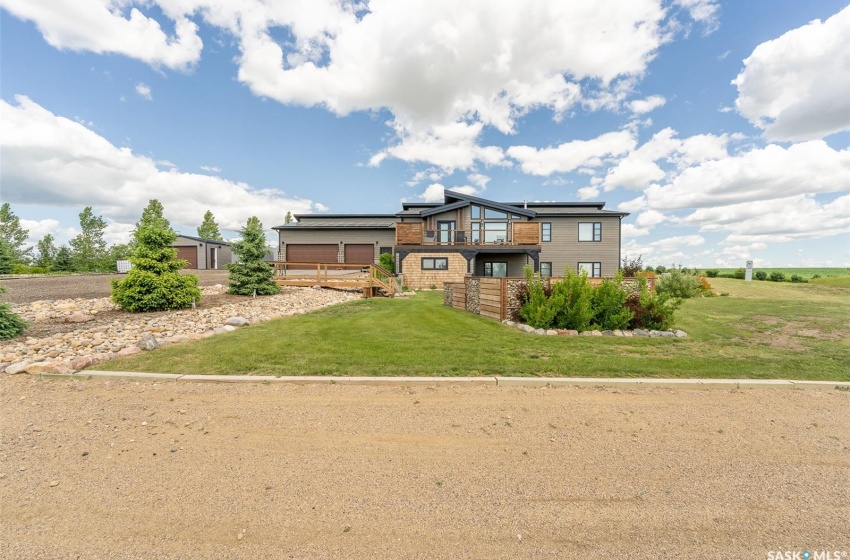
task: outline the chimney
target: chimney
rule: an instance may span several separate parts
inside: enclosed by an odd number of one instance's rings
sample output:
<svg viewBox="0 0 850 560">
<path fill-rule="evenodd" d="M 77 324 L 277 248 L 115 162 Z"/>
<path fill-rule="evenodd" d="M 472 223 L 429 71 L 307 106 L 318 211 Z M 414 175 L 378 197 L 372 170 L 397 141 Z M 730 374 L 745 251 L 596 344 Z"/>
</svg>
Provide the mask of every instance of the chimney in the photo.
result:
<svg viewBox="0 0 850 560">
<path fill-rule="evenodd" d="M 524 199 L 523 205 L 524 203 L 524 209 L 527 209 L 527 199 Z"/>
</svg>

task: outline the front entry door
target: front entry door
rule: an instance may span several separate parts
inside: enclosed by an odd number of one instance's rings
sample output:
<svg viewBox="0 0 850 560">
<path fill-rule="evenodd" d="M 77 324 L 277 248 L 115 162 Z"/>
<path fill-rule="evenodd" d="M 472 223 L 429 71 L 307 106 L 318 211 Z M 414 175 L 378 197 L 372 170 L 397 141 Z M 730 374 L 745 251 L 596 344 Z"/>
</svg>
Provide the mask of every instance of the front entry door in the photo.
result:
<svg viewBox="0 0 850 560">
<path fill-rule="evenodd" d="M 439 235 L 438 240 L 439 244 L 445 244 L 449 243 L 453 241 L 453 235 L 456 228 L 456 221 L 438 221 L 437 223 Z"/>
</svg>

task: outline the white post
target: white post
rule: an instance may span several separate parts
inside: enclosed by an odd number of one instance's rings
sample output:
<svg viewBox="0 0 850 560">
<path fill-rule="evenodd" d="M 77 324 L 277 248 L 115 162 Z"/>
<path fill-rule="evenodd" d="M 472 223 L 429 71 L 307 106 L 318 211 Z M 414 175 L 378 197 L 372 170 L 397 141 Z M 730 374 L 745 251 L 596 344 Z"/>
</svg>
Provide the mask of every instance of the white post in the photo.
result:
<svg viewBox="0 0 850 560">
<path fill-rule="evenodd" d="M 752 281 L 752 277 L 753 261 L 751 260 L 746 261 L 745 281 L 749 282 Z"/>
</svg>

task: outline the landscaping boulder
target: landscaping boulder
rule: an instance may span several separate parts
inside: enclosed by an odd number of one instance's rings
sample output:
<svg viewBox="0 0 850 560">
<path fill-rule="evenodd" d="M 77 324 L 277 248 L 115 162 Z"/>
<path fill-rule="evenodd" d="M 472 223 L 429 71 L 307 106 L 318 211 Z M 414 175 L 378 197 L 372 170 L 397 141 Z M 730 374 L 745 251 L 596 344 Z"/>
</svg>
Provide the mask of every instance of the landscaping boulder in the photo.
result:
<svg viewBox="0 0 850 560">
<path fill-rule="evenodd" d="M 64 374 L 74 373 L 74 370 L 65 361 L 59 361 L 57 362 L 39 362 L 28 365 L 26 369 L 26 373 L 35 375 L 47 373 Z"/>
<path fill-rule="evenodd" d="M 12 375 L 25 373 L 27 368 L 32 362 L 29 360 L 25 360 L 19 362 L 13 363 L 6 367 L 5 373 Z"/>
<path fill-rule="evenodd" d="M 243 317 L 239 316 L 232 316 L 226 319 L 225 324 L 236 327 L 248 326 L 250 324 L 248 320 Z"/>
<path fill-rule="evenodd" d="M 66 323 L 83 323 L 92 321 L 96 318 L 92 315 L 80 312 L 75 312 L 70 315 L 66 316 L 63 321 Z"/>
<path fill-rule="evenodd" d="M 681 330 L 675 330 L 674 333 L 675 337 L 679 338 L 683 338 L 687 337 L 687 333 Z"/>
<path fill-rule="evenodd" d="M 154 336 L 149 333 L 145 333 L 135 345 L 143 350 L 150 351 L 155 349 L 161 346 Z"/>
</svg>

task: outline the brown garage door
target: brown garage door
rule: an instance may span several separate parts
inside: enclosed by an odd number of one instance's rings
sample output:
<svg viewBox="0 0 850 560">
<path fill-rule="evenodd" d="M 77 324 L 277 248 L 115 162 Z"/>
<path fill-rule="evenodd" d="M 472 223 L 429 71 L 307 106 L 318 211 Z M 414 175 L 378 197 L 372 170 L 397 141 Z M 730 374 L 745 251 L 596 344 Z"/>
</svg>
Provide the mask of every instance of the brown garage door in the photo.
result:
<svg viewBox="0 0 850 560">
<path fill-rule="evenodd" d="M 334 263 L 338 262 L 338 245 L 334 244 L 290 244 L 286 246 L 286 259 L 288 262 L 309 263 Z"/>
<path fill-rule="evenodd" d="M 188 261 L 188 265 L 183 268 L 198 269 L 197 252 L 197 246 L 176 246 L 177 252 L 176 259 L 180 259 Z"/>
<path fill-rule="evenodd" d="M 374 254 L 375 246 L 371 244 L 346 244 L 344 248 L 345 263 L 354 264 L 370 264 L 374 262 Z"/>
</svg>

